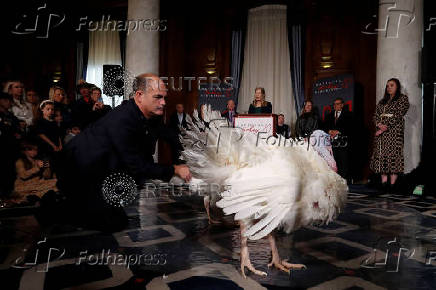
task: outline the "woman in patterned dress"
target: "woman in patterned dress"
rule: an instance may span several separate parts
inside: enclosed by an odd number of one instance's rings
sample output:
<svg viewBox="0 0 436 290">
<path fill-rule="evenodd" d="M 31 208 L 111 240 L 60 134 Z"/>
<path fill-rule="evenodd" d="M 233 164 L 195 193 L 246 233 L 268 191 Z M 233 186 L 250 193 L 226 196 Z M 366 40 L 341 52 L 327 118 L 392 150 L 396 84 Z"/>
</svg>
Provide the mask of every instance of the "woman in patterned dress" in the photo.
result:
<svg viewBox="0 0 436 290">
<path fill-rule="evenodd" d="M 409 106 L 408 97 L 401 93 L 401 84 L 397 78 L 390 78 L 387 83 L 383 99 L 377 104 L 375 113 L 373 119 L 377 129 L 374 141 L 373 154 L 371 159 L 370 168 L 376 173 L 381 174 L 381 180 L 384 191 L 387 191 L 389 187 L 393 187 L 397 179 L 399 173 L 404 172 L 404 157 L 403 153 L 404 141 L 404 117 L 408 110 Z M 388 175 L 390 175 L 390 185 L 388 185 Z"/>
</svg>

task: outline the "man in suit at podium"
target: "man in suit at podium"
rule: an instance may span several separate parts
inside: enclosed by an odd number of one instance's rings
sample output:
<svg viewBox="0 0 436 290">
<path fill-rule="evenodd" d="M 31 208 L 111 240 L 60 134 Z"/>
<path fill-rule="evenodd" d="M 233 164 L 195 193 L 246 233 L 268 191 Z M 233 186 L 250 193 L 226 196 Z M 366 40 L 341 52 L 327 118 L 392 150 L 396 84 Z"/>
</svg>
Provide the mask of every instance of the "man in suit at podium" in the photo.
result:
<svg viewBox="0 0 436 290">
<path fill-rule="evenodd" d="M 348 109 L 344 109 L 344 101 L 341 97 L 334 100 L 334 111 L 327 115 L 324 122 L 324 130 L 331 136 L 334 157 L 336 161 L 338 170 L 338 174 L 349 182 L 350 181 L 349 166 L 349 158 L 351 142 L 351 132 L 353 119 L 353 115 Z"/>
<path fill-rule="evenodd" d="M 235 115 L 239 114 L 236 112 L 235 103 L 231 98 L 227 103 L 227 109 L 221 113 L 221 116 L 226 118 L 231 126 L 233 126 L 233 122 Z"/>
<path fill-rule="evenodd" d="M 170 127 L 172 128 L 178 133 L 180 132 L 179 128 L 182 127 L 186 129 L 187 129 L 186 114 L 184 111 L 184 107 L 182 103 L 181 105 L 180 103 L 176 105 L 176 112 L 173 113 L 170 118 Z"/>
</svg>

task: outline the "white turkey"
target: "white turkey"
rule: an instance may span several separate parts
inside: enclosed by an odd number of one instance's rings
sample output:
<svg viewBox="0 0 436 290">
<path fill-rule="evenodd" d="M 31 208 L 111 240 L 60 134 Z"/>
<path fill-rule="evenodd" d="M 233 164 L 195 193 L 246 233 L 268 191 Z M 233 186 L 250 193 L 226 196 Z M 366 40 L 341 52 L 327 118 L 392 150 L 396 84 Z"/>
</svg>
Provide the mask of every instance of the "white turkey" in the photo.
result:
<svg viewBox="0 0 436 290">
<path fill-rule="evenodd" d="M 257 275 L 266 275 L 266 273 L 258 270 L 253 267 L 249 258 L 247 239 L 257 240 L 267 236 L 270 243 L 272 255 L 271 265 L 289 273 L 291 269 L 306 267 L 301 264 L 292 264 L 280 259 L 272 232 L 276 229 L 280 228 L 289 233 L 301 227 L 314 223 L 328 223 L 336 217 L 346 203 L 348 188 L 345 181 L 334 171 L 335 166 L 330 147 L 320 144 L 325 133 L 317 131 L 315 144 L 302 140 L 298 141 L 290 139 L 272 145 L 271 139 L 259 138 L 252 134 L 245 134 L 239 129 L 229 127 L 226 120 L 222 118 L 219 111 L 212 111 L 210 105 L 202 107 L 201 120 L 196 110 L 192 119 L 188 117 L 189 130 L 184 130 L 181 138 L 184 148 L 182 155 L 190 169 L 193 177 L 192 183 L 220 184 L 223 189 L 215 206 L 222 208 L 225 215 L 234 214 L 234 220 L 240 223 L 241 237 L 241 273 L 245 277 L 245 267 Z M 208 205 L 205 199 L 206 209 L 209 215 Z"/>
</svg>

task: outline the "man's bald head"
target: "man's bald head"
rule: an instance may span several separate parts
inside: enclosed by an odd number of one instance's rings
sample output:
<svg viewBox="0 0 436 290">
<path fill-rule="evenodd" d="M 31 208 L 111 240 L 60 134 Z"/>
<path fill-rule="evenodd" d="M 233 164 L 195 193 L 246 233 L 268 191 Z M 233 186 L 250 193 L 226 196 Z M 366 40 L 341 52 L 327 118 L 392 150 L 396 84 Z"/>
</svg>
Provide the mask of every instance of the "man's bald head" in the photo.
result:
<svg viewBox="0 0 436 290">
<path fill-rule="evenodd" d="M 150 73 L 146 73 L 137 76 L 133 83 L 133 89 L 135 102 L 139 108 L 146 118 L 150 118 L 154 116 L 159 116 L 163 115 L 166 102 L 165 103 L 165 98 L 167 94 L 167 90 L 165 85 L 163 81 L 156 75 Z"/>
<path fill-rule="evenodd" d="M 161 88 L 165 87 L 165 85 L 161 79 L 156 75 L 151 73 L 146 73 L 136 76 L 133 82 L 133 92 L 136 93 L 136 91 L 141 90 L 145 92 L 149 89 L 154 89 Z"/>
</svg>

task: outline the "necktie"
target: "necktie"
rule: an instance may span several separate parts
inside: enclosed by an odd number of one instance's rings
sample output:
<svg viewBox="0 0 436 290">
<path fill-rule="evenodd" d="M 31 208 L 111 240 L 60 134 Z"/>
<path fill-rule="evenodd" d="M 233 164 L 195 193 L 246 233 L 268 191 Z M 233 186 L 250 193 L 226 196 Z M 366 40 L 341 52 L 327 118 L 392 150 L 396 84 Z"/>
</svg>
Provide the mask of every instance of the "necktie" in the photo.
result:
<svg viewBox="0 0 436 290">
<path fill-rule="evenodd" d="M 338 119 L 338 111 L 335 111 L 335 125 Z"/>
</svg>

